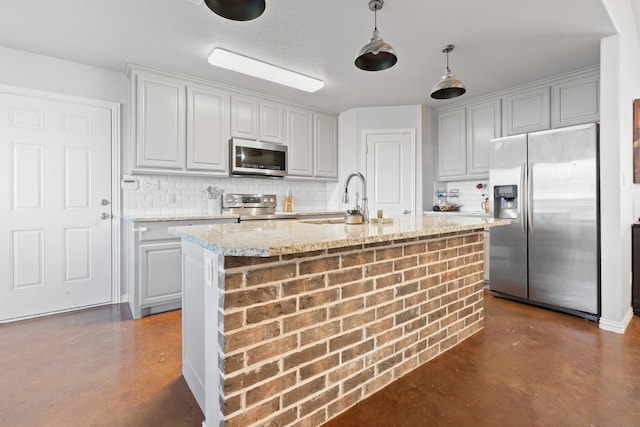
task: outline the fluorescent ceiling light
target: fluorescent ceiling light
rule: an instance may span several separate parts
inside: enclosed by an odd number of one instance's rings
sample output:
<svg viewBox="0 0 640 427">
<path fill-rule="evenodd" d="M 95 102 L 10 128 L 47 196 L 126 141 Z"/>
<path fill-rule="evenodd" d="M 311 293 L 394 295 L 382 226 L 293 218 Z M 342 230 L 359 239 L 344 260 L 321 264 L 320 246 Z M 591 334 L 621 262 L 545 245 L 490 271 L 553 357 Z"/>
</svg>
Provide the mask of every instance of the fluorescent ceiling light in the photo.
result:
<svg viewBox="0 0 640 427">
<path fill-rule="evenodd" d="M 228 69 L 237 72 L 309 92 L 314 92 L 324 87 L 324 82 L 320 80 L 279 67 L 219 48 L 215 48 L 209 56 L 207 61 L 212 65 Z"/>
</svg>

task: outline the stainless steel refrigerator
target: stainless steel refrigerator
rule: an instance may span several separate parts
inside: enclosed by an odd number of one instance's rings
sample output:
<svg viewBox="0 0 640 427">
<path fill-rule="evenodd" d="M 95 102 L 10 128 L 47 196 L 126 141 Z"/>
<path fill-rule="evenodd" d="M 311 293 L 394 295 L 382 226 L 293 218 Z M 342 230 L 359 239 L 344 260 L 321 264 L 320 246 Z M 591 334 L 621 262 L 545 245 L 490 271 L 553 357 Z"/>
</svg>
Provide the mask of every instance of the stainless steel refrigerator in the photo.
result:
<svg viewBox="0 0 640 427">
<path fill-rule="evenodd" d="M 511 218 L 511 225 L 490 229 L 490 265 L 489 286 L 492 294 L 566 312 L 597 321 L 600 313 L 600 282 L 598 132 L 598 124 L 588 124 L 495 139 L 490 145 L 490 188 L 493 193 L 493 217 Z"/>
</svg>

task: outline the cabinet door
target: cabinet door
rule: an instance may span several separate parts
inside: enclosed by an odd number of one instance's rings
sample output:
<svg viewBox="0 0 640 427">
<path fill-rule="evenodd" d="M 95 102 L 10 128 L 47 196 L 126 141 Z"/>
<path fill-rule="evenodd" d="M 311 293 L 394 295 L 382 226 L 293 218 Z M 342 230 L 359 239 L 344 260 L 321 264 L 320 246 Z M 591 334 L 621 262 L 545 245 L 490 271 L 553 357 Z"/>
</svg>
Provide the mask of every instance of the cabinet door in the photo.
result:
<svg viewBox="0 0 640 427">
<path fill-rule="evenodd" d="M 315 176 L 320 177 L 337 178 L 338 174 L 338 170 L 337 166 L 338 161 L 337 154 L 338 145 L 337 130 L 338 122 L 336 117 L 326 114 L 316 113 L 314 116 L 314 131 L 315 135 L 314 142 Z"/>
<path fill-rule="evenodd" d="M 257 140 L 258 138 L 258 101 L 255 99 L 237 96 L 231 96 L 231 136 L 236 137 Z"/>
<path fill-rule="evenodd" d="M 481 175 L 488 178 L 489 168 L 489 152 L 490 140 L 501 136 L 501 120 L 500 99 L 470 106 L 467 109 L 467 174 L 472 175 Z"/>
<path fill-rule="evenodd" d="M 551 90 L 552 107 L 551 105 L 552 123 L 553 128 L 595 122 L 599 121 L 600 116 L 599 111 L 600 100 L 599 93 L 599 75 L 595 73 L 592 75 L 567 81 L 552 85 Z"/>
<path fill-rule="evenodd" d="M 176 169 L 184 169 L 185 163 L 185 123 L 186 119 L 185 110 L 185 85 L 179 82 L 168 79 L 149 76 L 136 75 L 136 167 L 146 167 Z"/>
<path fill-rule="evenodd" d="M 288 174 L 300 176 L 313 176 L 312 150 L 313 134 L 313 113 L 308 110 L 290 107 L 287 111 L 288 133 Z"/>
<path fill-rule="evenodd" d="M 182 284 L 181 269 L 181 243 L 178 239 L 171 241 L 148 243 L 140 243 L 139 248 L 140 276 L 139 280 L 140 304 L 142 306 L 180 301 L 181 297 Z"/>
<path fill-rule="evenodd" d="M 229 108 L 230 98 L 228 94 L 214 89 L 187 87 L 187 169 L 206 171 L 216 175 L 227 175 L 229 168 L 228 148 L 229 144 Z"/>
<path fill-rule="evenodd" d="M 439 180 L 445 180 L 452 177 L 460 177 L 466 175 L 466 139 L 465 108 L 461 108 L 454 110 L 439 112 L 438 117 L 437 141 L 438 157 L 438 170 Z"/>
<path fill-rule="evenodd" d="M 285 121 L 284 106 L 281 104 L 261 101 L 259 106 L 260 110 L 260 124 L 259 128 L 260 134 L 259 140 L 263 141 L 281 143 L 285 143 Z"/>
<path fill-rule="evenodd" d="M 505 96 L 503 104 L 504 108 L 504 130 L 503 135 L 507 136 L 550 129 L 550 87 L 542 87 Z"/>
</svg>

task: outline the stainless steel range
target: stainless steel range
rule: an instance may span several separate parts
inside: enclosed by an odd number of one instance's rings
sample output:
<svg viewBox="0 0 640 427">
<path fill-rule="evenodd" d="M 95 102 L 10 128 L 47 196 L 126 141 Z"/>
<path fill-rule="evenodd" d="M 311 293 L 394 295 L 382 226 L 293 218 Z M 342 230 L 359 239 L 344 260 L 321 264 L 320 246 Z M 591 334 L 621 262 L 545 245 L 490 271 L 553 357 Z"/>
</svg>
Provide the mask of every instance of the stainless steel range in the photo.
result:
<svg viewBox="0 0 640 427">
<path fill-rule="evenodd" d="M 238 214 L 240 221 L 263 220 L 293 220 L 297 219 L 296 213 L 280 212 L 276 214 L 277 203 L 277 199 L 276 195 L 270 194 L 225 194 L 223 200 L 223 212 L 234 214 Z"/>
</svg>

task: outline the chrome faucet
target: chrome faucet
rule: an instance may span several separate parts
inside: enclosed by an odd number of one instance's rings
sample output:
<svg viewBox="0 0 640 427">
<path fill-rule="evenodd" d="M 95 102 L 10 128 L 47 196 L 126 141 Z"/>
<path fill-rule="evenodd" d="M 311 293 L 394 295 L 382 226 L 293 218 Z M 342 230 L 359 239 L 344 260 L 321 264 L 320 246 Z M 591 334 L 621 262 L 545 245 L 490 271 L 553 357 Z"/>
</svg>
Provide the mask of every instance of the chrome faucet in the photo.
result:
<svg viewBox="0 0 640 427">
<path fill-rule="evenodd" d="M 365 177 L 361 173 L 357 172 L 353 172 L 346 178 L 344 187 L 345 187 L 344 194 L 342 200 L 343 203 L 349 203 L 348 185 L 351 179 L 356 176 L 359 177 L 362 183 L 362 188 L 363 218 L 363 222 L 367 223 L 369 220 L 368 202 L 367 191 L 367 186 Z"/>
</svg>

